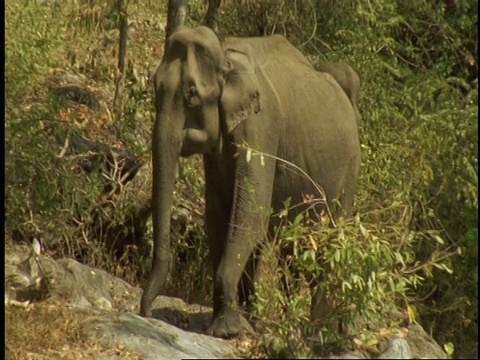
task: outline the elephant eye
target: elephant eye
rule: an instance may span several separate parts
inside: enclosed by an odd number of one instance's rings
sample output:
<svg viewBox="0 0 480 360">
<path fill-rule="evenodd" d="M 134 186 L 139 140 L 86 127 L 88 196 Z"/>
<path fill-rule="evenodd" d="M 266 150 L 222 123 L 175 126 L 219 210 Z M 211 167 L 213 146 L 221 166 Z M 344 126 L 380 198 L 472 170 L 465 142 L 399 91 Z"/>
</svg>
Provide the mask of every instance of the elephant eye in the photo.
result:
<svg viewBox="0 0 480 360">
<path fill-rule="evenodd" d="M 192 96 L 196 95 L 197 91 L 195 87 L 196 86 L 191 86 L 188 91 L 188 95 L 191 96 Z"/>
</svg>

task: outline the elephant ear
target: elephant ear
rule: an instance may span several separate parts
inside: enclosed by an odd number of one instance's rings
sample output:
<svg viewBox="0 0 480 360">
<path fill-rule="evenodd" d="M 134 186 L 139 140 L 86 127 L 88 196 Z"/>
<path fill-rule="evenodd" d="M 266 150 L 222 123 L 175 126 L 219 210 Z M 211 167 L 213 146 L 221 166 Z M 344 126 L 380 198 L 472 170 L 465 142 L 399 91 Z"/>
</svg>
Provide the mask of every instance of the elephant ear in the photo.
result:
<svg viewBox="0 0 480 360">
<path fill-rule="evenodd" d="M 235 129 L 237 125 L 248 118 L 253 113 L 258 113 L 260 110 L 260 103 L 259 82 L 256 74 L 254 61 L 250 51 L 243 51 L 229 48 L 225 50 L 224 77 L 225 81 L 220 102 L 222 117 L 225 122 L 227 132 L 230 133 Z"/>
</svg>

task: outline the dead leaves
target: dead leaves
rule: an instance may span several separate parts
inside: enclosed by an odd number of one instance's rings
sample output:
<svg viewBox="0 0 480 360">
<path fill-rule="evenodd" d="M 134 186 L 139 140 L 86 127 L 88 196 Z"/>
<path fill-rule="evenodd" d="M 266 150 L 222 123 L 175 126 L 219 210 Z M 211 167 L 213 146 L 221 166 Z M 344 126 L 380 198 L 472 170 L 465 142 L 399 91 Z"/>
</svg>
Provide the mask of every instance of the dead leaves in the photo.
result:
<svg viewBox="0 0 480 360">
<path fill-rule="evenodd" d="M 65 123 L 72 125 L 78 128 L 83 129 L 88 127 L 91 129 L 106 129 L 111 120 L 108 112 L 101 114 L 96 113 L 90 109 L 86 105 L 80 104 L 72 107 L 61 110 L 59 114 L 60 120 Z"/>
</svg>

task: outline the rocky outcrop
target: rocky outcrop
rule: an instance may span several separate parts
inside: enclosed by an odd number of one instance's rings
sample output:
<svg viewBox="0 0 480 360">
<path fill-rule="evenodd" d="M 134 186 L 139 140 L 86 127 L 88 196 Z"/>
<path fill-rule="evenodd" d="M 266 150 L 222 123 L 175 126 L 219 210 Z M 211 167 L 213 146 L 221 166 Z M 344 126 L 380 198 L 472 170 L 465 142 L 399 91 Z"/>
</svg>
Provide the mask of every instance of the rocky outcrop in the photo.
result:
<svg viewBox="0 0 480 360">
<path fill-rule="evenodd" d="M 96 341 L 106 348 L 121 348 L 141 359 L 157 359 L 164 360 L 198 358 L 237 358 L 242 355 L 237 348 L 235 340 L 228 341 L 204 335 L 204 329 L 211 317 L 211 309 L 205 306 L 185 303 L 181 299 L 159 296 L 153 304 L 153 318 L 144 318 L 138 315 L 141 289 L 134 287 L 102 270 L 92 268 L 70 259 L 55 260 L 41 254 L 40 244 L 35 241 L 33 246 L 6 246 L 5 306 L 27 306 L 30 301 L 44 301 L 61 300 L 74 311 L 82 313 L 81 334 L 86 340 Z M 374 357 L 385 359 L 411 359 L 415 358 L 444 359 L 446 355 L 435 341 L 417 324 L 412 324 L 400 332 L 386 337 L 380 352 Z M 331 359 L 362 359 L 369 358 L 355 350 L 330 356 Z M 123 358 L 115 355 L 115 359 Z"/>
</svg>

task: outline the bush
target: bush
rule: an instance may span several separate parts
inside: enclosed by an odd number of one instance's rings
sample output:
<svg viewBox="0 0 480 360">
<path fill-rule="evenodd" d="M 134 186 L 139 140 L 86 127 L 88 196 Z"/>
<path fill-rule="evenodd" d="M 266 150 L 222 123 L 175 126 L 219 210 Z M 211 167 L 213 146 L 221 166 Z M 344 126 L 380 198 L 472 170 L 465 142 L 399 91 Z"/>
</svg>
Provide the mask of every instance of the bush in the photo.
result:
<svg viewBox="0 0 480 360">
<path fill-rule="evenodd" d="M 122 252 L 123 259 L 114 259 L 112 242 L 107 243 L 106 226 L 112 229 L 121 225 L 124 237 L 135 232 L 131 217 L 131 208 L 118 206 L 113 212 L 111 204 L 117 199 L 122 177 L 130 165 L 125 162 L 146 162 L 142 155 L 148 150 L 149 138 L 144 134 L 151 123 L 133 123 L 133 119 L 145 118 L 150 109 L 151 101 L 146 83 L 150 70 L 150 63 L 141 64 L 141 70 L 136 70 L 137 62 L 130 62 L 131 76 L 127 78 L 126 92 L 138 100 L 126 104 L 126 120 L 119 125 L 112 122 L 110 108 L 117 41 L 110 41 L 116 30 L 111 28 L 112 4 L 92 7 L 85 1 L 72 3 L 67 1 L 58 6 L 19 1 L 7 4 L 6 43 L 6 117 L 5 121 L 6 149 L 6 228 L 8 240 L 23 241 L 41 237 L 45 246 L 53 255 L 71 257 L 90 265 L 106 269 L 135 283 L 139 282 L 136 268 L 145 263 L 140 250 L 134 246 Z M 65 93 L 65 84 L 91 94 L 96 104 L 95 109 Z M 140 46 L 132 40 L 131 53 L 151 52 L 151 47 Z M 84 138 L 93 139 L 91 148 L 79 150 L 77 142 Z M 152 27 L 146 34 L 155 34 L 156 27 Z M 136 155 L 129 153 L 125 148 L 135 149 Z M 122 155 L 115 159 L 110 150 Z M 132 5 L 132 12 L 138 12 L 138 8 Z M 140 26 L 147 26 L 146 22 L 140 21 Z"/>
</svg>

